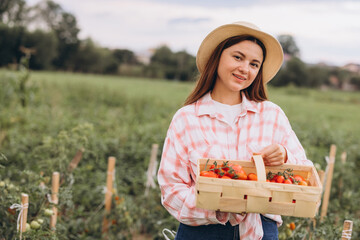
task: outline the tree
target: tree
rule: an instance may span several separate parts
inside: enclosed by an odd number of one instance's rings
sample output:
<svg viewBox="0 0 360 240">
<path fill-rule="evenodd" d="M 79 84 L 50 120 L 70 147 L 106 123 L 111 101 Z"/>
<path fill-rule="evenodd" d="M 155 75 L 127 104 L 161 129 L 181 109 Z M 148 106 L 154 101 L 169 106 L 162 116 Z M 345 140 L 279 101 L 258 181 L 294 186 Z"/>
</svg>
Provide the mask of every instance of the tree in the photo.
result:
<svg viewBox="0 0 360 240">
<path fill-rule="evenodd" d="M 188 81 L 193 79 L 197 71 L 196 62 L 196 61 L 195 57 L 189 54 L 185 51 L 182 51 L 175 53 L 176 67 L 176 74 L 175 79 L 182 81 Z"/>
<path fill-rule="evenodd" d="M 174 54 L 169 47 L 165 46 L 160 46 L 162 47 L 157 48 L 154 53 L 151 59 L 150 65 L 146 69 L 146 75 L 152 77 L 164 78 L 168 79 L 175 80 L 187 81 L 192 80 L 196 72 L 196 68 L 195 57 L 189 54 L 185 51 L 181 51 Z"/>
<path fill-rule="evenodd" d="M 301 87 L 309 86 L 309 80 L 308 75 L 307 68 L 304 62 L 303 62 L 298 58 L 296 57 L 292 57 L 280 71 L 275 78 L 271 82 L 272 85 L 277 86 L 285 86 L 290 84 L 294 84 L 296 86 L 303 86 Z"/>
<path fill-rule="evenodd" d="M 277 37 L 283 49 L 284 53 L 285 54 L 289 55 L 292 57 L 299 57 L 300 55 L 300 51 L 294 39 L 291 35 L 281 35 Z"/>
<path fill-rule="evenodd" d="M 24 26 L 26 22 L 28 9 L 26 5 L 26 4 L 25 0 L 1 0 L 0 3 L 0 22 L 4 23 L 9 26 Z"/>
<path fill-rule="evenodd" d="M 22 55 L 23 55 L 20 51 L 20 47 L 23 43 L 23 39 L 26 32 L 25 28 L 21 26 L 11 27 L 5 26 L 7 25 L 0 24 L 0 66 L 4 66 L 13 63 L 15 64 L 19 62 Z"/>
<path fill-rule="evenodd" d="M 131 51 L 126 49 L 116 49 L 112 51 L 112 54 L 116 60 L 117 60 L 118 64 L 127 64 L 134 65 L 139 64 L 139 63 L 134 53 L 134 52 Z"/>
<path fill-rule="evenodd" d="M 330 72 L 328 68 L 326 67 L 316 65 L 308 68 L 308 87 L 319 87 L 327 82 L 330 76 Z"/>
<path fill-rule="evenodd" d="M 167 65 L 174 65 L 175 62 L 173 57 L 173 53 L 169 47 L 164 45 L 165 46 L 161 46 L 155 50 L 155 51 L 151 58 L 151 63 L 157 63 Z"/>
<path fill-rule="evenodd" d="M 34 16 L 34 21 L 38 21 L 39 24 L 45 25 L 47 29 L 54 32 L 57 38 L 58 44 L 58 52 L 57 57 L 54 61 L 54 65 L 58 68 L 67 70 L 71 70 L 73 67 L 73 59 L 79 46 L 78 34 L 80 30 L 77 25 L 77 21 L 75 16 L 71 13 L 67 12 L 58 4 L 50 0 L 46 0 L 48 1 L 43 1 L 36 5 L 33 9 L 35 17 Z"/>
<path fill-rule="evenodd" d="M 80 30 L 77 26 L 77 22 L 75 16 L 64 11 L 61 15 L 61 19 L 58 23 L 54 28 L 55 33 L 57 36 L 59 45 L 58 50 L 58 57 L 54 61 L 55 66 L 67 70 L 71 70 L 73 63 L 72 59 L 76 54 L 79 44 L 78 34 Z"/>
<path fill-rule="evenodd" d="M 88 73 L 89 72 L 94 72 L 99 73 L 103 70 L 100 69 L 101 65 L 101 54 L 100 52 L 94 43 L 90 38 L 84 40 L 80 43 L 78 51 L 75 58 L 73 70 L 76 71 Z"/>
<path fill-rule="evenodd" d="M 352 76 L 350 79 L 350 84 L 351 84 L 358 90 L 360 90 L 360 75 L 354 75 L 356 76 Z"/>
<path fill-rule="evenodd" d="M 40 70 L 45 69 L 52 69 L 52 62 L 57 55 L 58 54 L 57 49 L 57 38 L 53 32 L 45 32 L 38 29 L 33 32 L 29 32 L 25 35 L 23 45 L 28 48 L 33 48 L 36 52 L 30 57 L 29 67 L 32 69 L 36 69 Z"/>
</svg>

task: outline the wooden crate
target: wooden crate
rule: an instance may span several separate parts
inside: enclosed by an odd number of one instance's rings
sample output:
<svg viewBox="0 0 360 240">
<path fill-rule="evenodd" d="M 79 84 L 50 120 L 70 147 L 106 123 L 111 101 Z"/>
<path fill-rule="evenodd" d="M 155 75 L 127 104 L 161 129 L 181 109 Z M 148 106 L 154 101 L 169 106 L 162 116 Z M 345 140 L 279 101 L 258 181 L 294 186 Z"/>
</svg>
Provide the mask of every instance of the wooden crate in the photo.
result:
<svg viewBox="0 0 360 240">
<path fill-rule="evenodd" d="M 196 198 L 196 207 L 204 209 L 238 213 L 251 212 L 255 213 L 272 214 L 301 217 L 313 217 L 316 215 L 321 199 L 322 188 L 320 180 L 316 170 L 313 166 L 307 166 L 286 164 L 279 166 L 264 167 L 262 159 L 260 155 L 253 156 L 254 162 L 234 160 L 210 159 L 199 159 L 198 162 L 196 186 L 197 193 Z M 241 165 L 247 174 L 252 173 L 256 173 L 258 177 L 258 181 L 226 179 L 211 178 L 200 176 L 200 171 L 204 170 L 207 160 L 207 170 L 215 160 L 220 165 L 225 161 L 227 161 Z M 293 169 L 293 174 L 303 176 L 308 182 L 310 186 L 304 186 L 292 184 L 271 183 L 266 181 L 266 174 L 270 171 L 276 173 L 289 169 Z"/>
</svg>

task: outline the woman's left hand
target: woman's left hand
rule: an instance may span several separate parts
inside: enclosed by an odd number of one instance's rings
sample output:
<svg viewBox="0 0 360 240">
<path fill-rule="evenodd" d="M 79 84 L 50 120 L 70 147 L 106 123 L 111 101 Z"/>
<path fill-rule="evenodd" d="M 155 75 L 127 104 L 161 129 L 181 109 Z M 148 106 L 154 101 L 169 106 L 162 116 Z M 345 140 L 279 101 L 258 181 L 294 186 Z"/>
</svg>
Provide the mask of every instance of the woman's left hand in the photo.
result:
<svg viewBox="0 0 360 240">
<path fill-rule="evenodd" d="M 264 161 L 264 164 L 267 166 L 275 166 L 284 164 L 287 160 L 287 154 L 286 150 L 282 145 L 278 144 L 272 144 L 262 149 L 260 152 Z"/>
</svg>

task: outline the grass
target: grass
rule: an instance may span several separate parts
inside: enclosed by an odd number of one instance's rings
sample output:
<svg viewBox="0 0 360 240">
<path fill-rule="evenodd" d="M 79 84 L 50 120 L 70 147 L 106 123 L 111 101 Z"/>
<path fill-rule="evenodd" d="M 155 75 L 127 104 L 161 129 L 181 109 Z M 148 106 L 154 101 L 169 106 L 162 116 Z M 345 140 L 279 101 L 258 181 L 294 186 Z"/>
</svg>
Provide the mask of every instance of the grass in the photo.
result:
<svg viewBox="0 0 360 240">
<path fill-rule="evenodd" d="M 159 79 L 148 79 L 59 72 L 32 72 L 30 83 L 37 87 L 27 108 L 20 108 L 15 92 L 10 106 L 0 103 L 1 110 L 0 121 L 0 133 L 5 133 L 6 137 L 0 143 L 0 149 L 11 161 L 5 163 L 5 169 L 0 169 L 1 179 L 6 177 L 19 184 L 18 169 L 32 170 L 36 176 L 41 168 L 49 175 L 54 170 L 58 171 L 58 163 L 66 166 L 79 147 L 86 145 L 83 162 L 77 167 L 76 180 L 71 197 L 75 205 L 83 206 L 78 215 L 68 215 L 68 222 L 63 222 L 64 229 L 72 229 L 72 225 L 79 223 L 75 228 L 77 233 L 84 230 L 80 220 L 91 214 L 96 204 L 103 201 L 103 197 L 96 189 L 105 179 L 103 173 L 106 169 L 105 160 L 108 156 L 116 156 L 120 162 L 117 170 L 119 193 L 128 205 L 128 209 L 118 209 L 118 221 L 125 221 L 120 227 L 135 226 L 154 236 L 163 228 L 175 228 L 177 224 L 161 206 L 158 194 L 154 189 L 154 198 L 143 201 L 144 176 L 152 143 L 160 143 L 159 155 L 171 119 L 176 110 L 181 107 L 185 99 L 193 87 L 195 83 L 172 82 Z M 339 190 L 336 183 L 333 190 L 345 192 L 341 201 L 335 197 L 330 207 L 335 216 L 350 215 L 357 219 L 358 200 L 357 185 L 359 183 L 357 169 L 360 156 L 359 152 L 360 116 L 360 96 L 359 92 L 322 91 L 311 89 L 300 89 L 292 87 L 278 88 L 269 87 L 269 99 L 279 105 L 287 115 L 296 133 L 307 152 L 308 158 L 325 166 L 324 156 L 328 154 L 330 144 L 337 144 L 339 156 L 342 151 L 347 151 L 350 164 L 344 168 L 336 168 L 334 176 L 337 180 L 346 169 L 344 177 L 344 188 Z M 89 234 L 98 232 L 97 225 L 99 221 L 91 220 L 91 228 Z M 122 215 L 125 210 L 130 212 L 132 220 L 128 222 Z M 6 73 L 4 70 L 0 70 L 0 81 Z M 141 202 L 141 207 L 136 206 L 135 202 Z M 35 196 L 31 198 L 36 202 Z M 328 235 L 330 230 L 325 230 Z"/>
<path fill-rule="evenodd" d="M 360 134 L 360 125 L 357 123 L 360 118 L 360 94 L 357 92 L 343 92 L 334 90 L 322 91 L 311 89 L 299 89 L 291 88 L 279 89 L 271 88 L 270 92 L 271 98 L 274 102 L 281 106 L 291 121 L 307 123 L 320 122 L 330 127 L 336 131 L 340 130 L 346 132 Z"/>
<path fill-rule="evenodd" d="M 181 107 L 183 102 L 193 87 L 195 83 L 172 82 L 158 79 L 153 80 L 147 79 L 110 76 L 89 75 L 58 72 L 32 72 L 32 80 L 38 82 L 47 87 L 51 94 L 52 101 L 56 101 L 60 98 L 59 91 L 50 91 L 61 88 L 66 92 L 66 88 L 72 88 L 77 87 L 78 91 L 92 91 L 96 95 L 107 94 L 122 95 L 129 99 L 144 98 L 152 98 L 172 108 L 172 112 L 175 112 L 177 108 Z M 291 123 L 304 125 L 316 122 L 320 122 L 328 126 L 335 131 L 341 130 L 342 131 L 360 134 L 360 128 L 358 121 L 360 118 L 360 94 L 357 92 L 343 92 L 334 90 L 322 91 L 311 89 L 298 89 L 293 87 L 283 88 L 277 88 L 269 87 L 269 99 L 279 105 L 287 115 Z M 79 96 L 83 95 L 79 92 Z M 314 126 L 309 125 L 310 128 Z"/>
</svg>

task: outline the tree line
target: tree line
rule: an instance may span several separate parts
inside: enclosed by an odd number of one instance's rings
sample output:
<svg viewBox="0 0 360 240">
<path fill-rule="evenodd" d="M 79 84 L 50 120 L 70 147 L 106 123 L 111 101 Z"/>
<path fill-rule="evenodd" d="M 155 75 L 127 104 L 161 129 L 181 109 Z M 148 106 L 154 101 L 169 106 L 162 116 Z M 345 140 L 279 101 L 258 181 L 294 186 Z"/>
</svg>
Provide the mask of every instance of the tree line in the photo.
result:
<svg viewBox="0 0 360 240">
<path fill-rule="evenodd" d="M 39 70 L 56 70 L 103 74 L 115 74 L 129 76 L 136 76 L 184 81 L 191 81 L 196 78 L 197 72 L 195 57 L 185 51 L 174 52 L 166 45 L 154 48 L 149 62 L 142 63 L 133 51 L 126 49 L 111 49 L 95 43 L 91 38 L 79 39 L 78 35 L 80 31 L 76 17 L 71 13 L 66 11 L 57 3 L 51 0 L 44 0 L 33 6 L 28 6 L 25 0 L 1 0 L 0 5 L 0 67 L 16 67 L 22 57 L 27 54 L 31 54 L 29 65 L 30 69 Z M 350 85 L 360 90 L 360 78 L 358 74 L 354 74 L 341 68 L 317 65 L 309 65 L 303 62 L 300 57 L 300 51 L 291 35 L 281 35 L 277 37 L 283 47 L 287 60 L 271 84 L 275 86 L 293 85 L 307 87 L 319 87 L 324 86 L 336 88 L 343 88 Z"/>
</svg>

